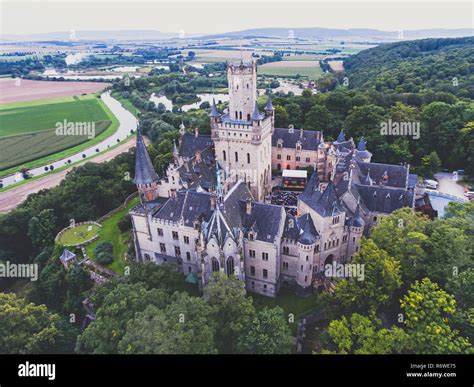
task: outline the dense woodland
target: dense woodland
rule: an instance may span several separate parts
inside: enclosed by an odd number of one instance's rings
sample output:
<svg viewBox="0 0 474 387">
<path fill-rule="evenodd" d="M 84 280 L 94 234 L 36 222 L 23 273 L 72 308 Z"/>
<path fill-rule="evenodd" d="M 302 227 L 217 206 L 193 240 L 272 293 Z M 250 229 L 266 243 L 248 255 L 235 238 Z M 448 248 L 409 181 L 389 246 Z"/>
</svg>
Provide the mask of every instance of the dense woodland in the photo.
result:
<svg viewBox="0 0 474 387">
<path fill-rule="evenodd" d="M 105 164 L 88 164 L 74 169 L 58 187 L 31 195 L 21 206 L 0 218 L 0 261 L 19 263 L 38 263 L 40 270 L 39 280 L 29 285 L 6 280 L 0 283 L 4 293 L 0 293 L 0 352 L 9 353 L 290 353 L 297 321 L 290 318 L 292 307 L 264 307 L 244 291 L 243 284 L 233 278 L 215 276 L 202 298 L 172 266 L 131 265 L 129 274 L 95 287 L 81 266 L 73 266 L 65 271 L 58 258 L 62 250 L 54 245 L 54 236 L 73 219 L 77 221 L 96 219 L 118 206 L 136 187 L 125 177 L 134 170 L 134 154 L 130 151 Z M 311 297 L 312 309 L 323 312 L 315 353 L 471 353 L 474 336 L 474 205 L 451 204 L 444 219 L 431 221 L 407 209 L 401 209 L 382 219 L 369 238 L 363 240 L 354 262 L 365 265 L 365 280 L 345 279 L 338 281 L 334 293 L 320 292 Z M 314 94 L 307 90 L 300 96 L 274 94 L 277 127 L 292 125 L 311 130 L 323 130 L 326 140 L 334 139 L 342 128 L 356 140 L 364 134 L 376 161 L 391 163 L 410 162 L 419 174 L 430 175 L 441 168 L 464 168 L 472 177 L 474 165 L 474 113 L 472 99 L 472 38 L 394 43 L 364 51 L 346 61 L 346 74 L 327 74 L 320 81 L 320 93 Z M 227 87 L 223 64 L 214 64 L 198 70 L 198 75 L 189 76 L 180 72 L 157 73 L 147 77 L 114 83 L 113 94 L 139 115 L 142 129 L 152 142 L 149 152 L 159 175 L 171 159 L 171 149 L 180 123 L 209 133 L 208 106 L 185 113 L 178 108 L 170 113 L 148 101 L 151 92 L 166 93 L 181 102 L 197 92 Z M 421 123 L 421 139 L 380 136 L 379 123 L 388 119 Z M 84 314 L 81 301 L 87 297 L 94 303 L 97 318 L 81 333 L 80 327 Z M 457 77 L 459 88 L 450 89 L 451 77 Z"/>
</svg>

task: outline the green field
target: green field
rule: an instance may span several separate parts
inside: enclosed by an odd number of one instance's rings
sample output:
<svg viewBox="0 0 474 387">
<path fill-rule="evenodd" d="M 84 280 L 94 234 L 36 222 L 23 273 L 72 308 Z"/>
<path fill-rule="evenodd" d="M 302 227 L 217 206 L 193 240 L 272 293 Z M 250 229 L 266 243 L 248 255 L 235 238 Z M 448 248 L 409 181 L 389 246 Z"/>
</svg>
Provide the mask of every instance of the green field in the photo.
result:
<svg viewBox="0 0 474 387">
<path fill-rule="evenodd" d="M 15 135 L 40 131 L 55 128 L 55 124 L 66 120 L 69 122 L 95 122 L 107 120 L 107 115 L 101 106 L 99 100 L 90 98 L 84 99 L 77 97 L 75 101 L 49 103 L 33 106 L 29 106 L 6 108 L 5 107 L 0 110 L 0 138 Z"/>
<path fill-rule="evenodd" d="M 62 234 L 58 240 L 58 244 L 59 243 L 64 246 L 75 246 L 83 243 L 89 240 L 94 237 L 98 233 L 100 229 L 97 225 L 91 224 L 83 224 L 67 230 Z"/>
<path fill-rule="evenodd" d="M 258 66 L 258 74 L 261 75 L 277 76 L 293 78 L 297 76 L 305 77 L 311 80 L 315 80 L 321 77 L 323 73 L 319 66 L 311 67 L 298 67 L 294 66 L 282 67 L 274 67 Z M 288 62 L 291 63 L 291 61 Z"/>
<path fill-rule="evenodd" d="M 28 162 L 29 161 L 65 150 L 90 140 L 86 135 L 82 136 L 57 136 L 54 128 L 33 133 L 7 137 L 0 140 L 0 170 Z M 105 131 L 111 125 L 111 120 L 96 122 L 95 130 L 95 134 L 98 135 Z"/>
<path fill-rule="evenodd" d="M 112 270 L 120 274 L 122 274 L 127 261 L 125 259 L 125 254 L 128 248 L 127 241 L 130 236 L 130 230 L 122 233 L 118 227 L 118 223 L 126 216 L 128 216 L 128 210 L 139 203 L 138 196 L 130 201 L 126 207 L 101 222 L 102 227 L 99 232 L 99 238 L 89 245 L 85 247 L 87 255 L 91 259 L 95 261 L 94 250 L 98 243 L 106 241 L 111 243 L 113 246 L 113 252 L 114 260 L 108 267 Z"/>
<path fill-rule="evenodd" d="M 22 168 L 29 169 L 46 164 L 79 152 L 102 141 L 113 134 L 117 129 L 119 125 L 118 121 L 112 113 L 102 101 L 94 95 L 89 95 L 78 97 L 65 97 L 49 100 L 22 102 L 0 105 L 0 176 L 17 172 Z M 85 136 L 54 136 L 54 123 L 66 119 L 71 122 L 77 121 L 82 122 L 96 122 L 96 134 L 93 139 L 89 139 Z M 20 122 L 13 123 L 18 135 L 12 135 L 12 128 L 4 125 L 4 120 L 11 123 L 14 115 Z M 28 115 L 28 111 L 37 114 L 37 120 L 38 124 Z M 25 123 L 29 121 L 29 129 Z M 26 113 L 18 114 L 19 110 Z M 15 147 L 15 153 L 10 147 Z"/>
</svg>

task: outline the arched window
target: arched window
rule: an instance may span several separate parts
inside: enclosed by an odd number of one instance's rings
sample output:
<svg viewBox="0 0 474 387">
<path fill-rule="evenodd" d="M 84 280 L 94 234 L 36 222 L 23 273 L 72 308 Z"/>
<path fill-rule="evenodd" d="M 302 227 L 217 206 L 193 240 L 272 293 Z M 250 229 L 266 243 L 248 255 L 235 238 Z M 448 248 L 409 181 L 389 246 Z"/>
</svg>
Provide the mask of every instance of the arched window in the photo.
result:
<svg viewBox="0 0 474 387">
<path fill-rule="evenodd" d="M 223 150 L 223 160 L 226 161 L 226 152 L 227 151 Z"/>
<path fill-rule="evenodd" d="M 281 164 L 277 164 L 277 170 L 281 170 Z"/>
<path fill-rule="evenodd" d="M 241 121 L 242 119 L 242 113 L 240 110 L 239 117 Z"/>
<path fill-rule="evenodd" d="M 238 113 L 239 112 L 235 111 L 235 118 L 237 121 L 238 117 Z"/>
<path fill-rule="evenodd" d="M 247 121 L 248 121 L 252 120 L 249 118 L 251 117 L 250 114 L 247 114 Z"/>
<path fill-rule="evenodd" d="M 211 260 L 212 266 L 212 271 L 214 272 L 218 272 L 219 270 L 219 264 L 218 260 L 214 257 L 213 256 Z"/>
<path fill-rule="evenodd" d="M 226 264 L 226 271 L 228 276 L 230 276 L 234 274 L 234 260 L 232 256 L 228 258 Z"/>
<path fill-rule="evenodd" d="M 247 163 L 250 164 L 250 153 L 247 153 Z"/>
<path fill-rule="evenodd" d="M 249 89 L 249 84 L 247 82 L 247 89 Z"/>
<path fill-rule="evenodd" d="M 238 152 L 235 152 L 235 162 L 238 162 Z"/>
</svg>

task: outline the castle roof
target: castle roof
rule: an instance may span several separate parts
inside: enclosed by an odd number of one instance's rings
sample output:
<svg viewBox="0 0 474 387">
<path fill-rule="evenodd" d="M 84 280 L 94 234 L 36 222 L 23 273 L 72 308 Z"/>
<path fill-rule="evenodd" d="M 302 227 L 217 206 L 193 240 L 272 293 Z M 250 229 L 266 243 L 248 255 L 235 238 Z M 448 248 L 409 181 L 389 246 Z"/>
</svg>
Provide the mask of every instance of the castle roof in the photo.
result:
<svg viewBox="0 0 474 387">
<path fill-rule="evenodd" d="M 345 136 L 343 129 L 342 128 L 337 138 L 336 142 L 341 143 L 346 141 Z"/>
<path fill-rule="evenodd" d="M 300 142 L 303 150 L 317 150 L 318 146 L 321 141 L 321 132 L 317 131 L 304 130 L 296 129 L 291 130 L 288 128 L 275 128 L 274 132 L 272 136 L 272 147 L 277 147 L 278 141 L 281 140 L 283 148 L 291 148 L 295 149 L 298 142 Z"/>
<path fill-rule="evenodd" d="M 252 120 L 255 121 L 257 121 L 261 119 L 260 113 L 258 108 L 258 104 L 256 100 L 252 116 Z"/>
<path fill-rule="evenodd" d="M 272 111 L 273 109 L 271 94 L 268 94 L 268 98 L 265 109 L 267 111 Z"/>
<path fill-rule="evenodd" d="M 298 242 L 305 245 L 311 245 L 316 243 L 317 238 L 318 234 L 315 227 L 311 217 L 309 214 L 305 214 L 297 218 L 297 223 L 300 229 L 300 233 L 298 238 Z"/>
<path fill-rule="evenodd" d="M 134 180 L 136 184 L 150 184 L 157 181 L 158 177 L 154 169 L 150 158 L 148 153 L 140 130 L 138 130 L 137 133 L 136 145 L 135 166 L 135 178 Z"/>
<path fill-rule="evenodd" d="M 244 235 L 247 236 L 249 231 L 253 231 L 256 233 L 255 240 L 271 243 L 274 242 L 280 231 L 280 225 L 285 214 L 281 206 L 258 202 L 252 202 L 250 214 L 247 214 L 247 202 L 244 200 L 240 200 L 240 207 L 242 222 L 244 229 Z"/>
<path fill-rule="evenodd" d="M 76 254 L 73 253 L 67 249 L 64 249 L 63 252 L 59 258 L 62 262 L 67 262 L 76 258 Z"/>
<path fill-rule="evenodd" d="M 344 208 L 340 200 L 337 192 L 333 182 L 330 180 L 323 192 L 317 191 L 316 192 L 315 188 L 311 189 L 307 186 L 302 194 L 297 198 L 301 200 L 322 216 L 333 216 L 340 213 L 344 211 Z"/>
<path fill-rule="evenodd" d="M 217 109 L 215 101 L 215 98 L 213 98 L 211 109 L 210 117 L 214 117 L 213 118 L 221 116 Z"/>
<path fill-rule="evenodd" d="M 358 203 L 355 211 L 353 216 L 350 218 L 349 223 L 348 221 L 349 226 L 356 227 L 362 227 L 364 226 L 364 222 L 361 216 L 360 215 L 360 204 Z"/>
<path fill-rule="evenodd" d="M 203 152 L 206 148 L 214 146 L 211 139 L 211 136 L 199 134 L 198 136 L 194 135 L 196 134 L 186 133 L 182 137 L 181 142 L 179 148 L 179 155 L 183 157 L 190 158 L 195 157 L 196 152 Z"/>
</svg>

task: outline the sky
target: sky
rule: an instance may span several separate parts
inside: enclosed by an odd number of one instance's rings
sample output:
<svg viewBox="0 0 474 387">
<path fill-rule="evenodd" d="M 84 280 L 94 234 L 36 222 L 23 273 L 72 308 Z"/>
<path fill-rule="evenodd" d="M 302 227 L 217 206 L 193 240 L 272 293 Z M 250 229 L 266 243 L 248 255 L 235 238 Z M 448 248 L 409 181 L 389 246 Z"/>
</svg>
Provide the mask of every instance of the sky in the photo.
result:
<svg viewBox="0 0 474 387">
<path fill-rule="evenodd" d="M 0 0 L 1 23 L 0 28 L 1 34 L 28 34 L 76 30 L 155 30 L 172 33 L 215 33 L 265 27 L 297 28 L 303 27 L 348 28 L 372 28 L 389 31 L 437 28 L 473 28 L 473 1 L 383 0 L 360 1 L 356 0 L 284 0 L 213 0 L 209 1 L 193 0 L 140 0 L 136 1 L 110 0 L 62 0 L 58 1 L 42 0 Z"/>
</svg>

